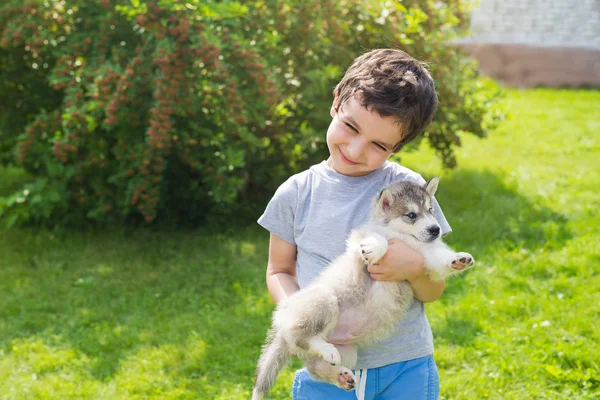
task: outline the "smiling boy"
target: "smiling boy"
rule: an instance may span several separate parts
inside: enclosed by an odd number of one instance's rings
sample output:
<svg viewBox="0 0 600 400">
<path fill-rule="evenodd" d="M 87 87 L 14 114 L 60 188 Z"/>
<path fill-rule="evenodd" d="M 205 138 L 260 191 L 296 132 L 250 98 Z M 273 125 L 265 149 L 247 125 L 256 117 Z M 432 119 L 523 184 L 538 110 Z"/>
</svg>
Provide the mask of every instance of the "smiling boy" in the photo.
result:
<svg viewBox="0 0 600 400">
<path fill-rule="evenodd" d="M 278 302 L 304 287 L 343 251 L 348 234 L 367 220 L 372 199 L 385 187 L 394 182 L 407 180 L 426 183 L 420 175 L 387 159 L 420 134 L 431 121 L 437 106 L 437 97 L 432 78 L 422 63 L 400 50 L 380 49 L 363 54 L 355 60 L 334 90 L 334 98 L 330 112 L 332 118 L 326 139 L 330 155 L 327 160 L 291 177 L 280 186 L 258 222 L 270 232 L 270 244 L 266 278 L 269 291 L 274 301 Z M 407 280 L 413 288 L 414 298 L 405 319 L 398 324 L 392 337 L 378 344 L 359 351 L 357 375 L 362 377 L 356 391 L 347 392 L 335 386 L 313 379 L 304 368 L 296 373 L 293 388 L 293 399 L 323 400 L 328 399 L 436 399 L 439 394 L 439 381 L 433 355 L 433 341 L 430 327 L 424 312 L 423 303 L 437 300 L 444 291 L 444 282 L 432 282 L 425 273 L 423 257 L 399 240 L 391 240 L 386 255 L 369 269 L 372 279 L 384 281 Z M 434 213 L 444 235 L 451 230 L 438 204 L 434 201 Z M 336 337 L 328 337 L 329 341 L 336 344 Z"/>
</svg>

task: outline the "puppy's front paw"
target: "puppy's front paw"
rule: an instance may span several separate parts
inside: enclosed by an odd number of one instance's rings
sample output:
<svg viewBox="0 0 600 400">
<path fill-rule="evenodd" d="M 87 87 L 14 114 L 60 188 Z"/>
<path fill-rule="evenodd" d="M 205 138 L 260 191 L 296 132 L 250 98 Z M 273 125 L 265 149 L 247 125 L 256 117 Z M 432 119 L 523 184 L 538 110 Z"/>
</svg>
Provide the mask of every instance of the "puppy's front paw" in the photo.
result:
<svg viewBox="0 0 600 400">
<path fill-rule="evenodd" d="M 368 237 L 361 241 L 360 246 L 361 257 L 363 260 L 366 266 L 373 265 L 371 264 L 375 263 L 384 256 L 387 251 L 388 247 L 388 243 L 386 239 L 379 235 L 374 235 Z"/>
<path fill-rule="evenodd" d="M 474 258 L 468 253 L 462 252 L 460 252 L 456 254 L 456 258 L 452 262 L 451 267 L 454 269 L 459 270 L 463 270 L 473 266 L 474 262 Z"/>
<path fill-rule="evenodd" d="M 339 378 L 338 376 L 339 386 L 343 389 L 349 391 L 355 388 L 356 382 L 356 378 L 352 371 L 344 367 L 341 367 L 340 369 Z"/>
</svg>

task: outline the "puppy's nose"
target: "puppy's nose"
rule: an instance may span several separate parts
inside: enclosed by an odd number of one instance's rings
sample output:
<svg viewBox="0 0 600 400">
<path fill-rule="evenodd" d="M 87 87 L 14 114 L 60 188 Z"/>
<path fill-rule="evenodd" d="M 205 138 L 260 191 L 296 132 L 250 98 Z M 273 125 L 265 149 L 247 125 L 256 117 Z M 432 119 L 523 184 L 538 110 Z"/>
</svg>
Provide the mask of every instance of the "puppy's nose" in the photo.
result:
<svg viewBox="0 0 600 400">
<path fill-rule="evenodd" d="M 430 234 L 431 236 L 436 237 L 439 235 L 440 231 L 440 227 L 436 225 L 437 226 L 430 226 L 427 230 Z"/>
</svg>

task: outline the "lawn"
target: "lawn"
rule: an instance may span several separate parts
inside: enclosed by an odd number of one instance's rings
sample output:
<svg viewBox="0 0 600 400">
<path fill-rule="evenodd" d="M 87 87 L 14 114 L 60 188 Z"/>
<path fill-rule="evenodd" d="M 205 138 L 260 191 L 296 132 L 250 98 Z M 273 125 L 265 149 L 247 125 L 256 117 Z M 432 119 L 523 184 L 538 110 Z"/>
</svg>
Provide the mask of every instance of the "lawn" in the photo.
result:
<svg viewBox="0 0 600 400">
<path fill-rule="evenodd" d="M 511 117 L 486 139 L 465 138 L 458 155 L 459 169 L 445 172 L 427 147 L 401 157 L 404 164 L 426 176 L 443 176 L 437 196 L 455 232 L 447 237 L 452 247 L 472 253 L 478 262 L 470 272 L 449 282 L 442 299 L 425 307 L 433 329 L 443 399 L 600 399 L 600 196 L 597 189 L 600 185 L 600 91 L 512 90 L 505 101 Z M 255 226 L 235 231 L 231 228 L 173 232 L 125 229 L 109 231 L 58 231 L 24 228 L 0 232 L 0 400 L 54 399 L 249 399 L 254 369 L 273 306 L 265 288 L 264 275 L 268 244 L 266 232 Z M 295 361 L 279 379 L 270 399 L 288 399 Z M 18 169 L 0 170 L 0 193 L 7 193 L 22 177 Z"/>
</svg>

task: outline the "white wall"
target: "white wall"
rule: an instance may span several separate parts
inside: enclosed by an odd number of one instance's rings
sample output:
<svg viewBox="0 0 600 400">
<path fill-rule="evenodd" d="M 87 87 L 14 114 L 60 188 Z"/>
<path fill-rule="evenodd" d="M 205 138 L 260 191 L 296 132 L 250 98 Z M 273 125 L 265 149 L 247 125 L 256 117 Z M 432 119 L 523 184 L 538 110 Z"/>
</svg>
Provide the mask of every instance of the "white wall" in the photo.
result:
<svg viewBox="0 0 600 400">
<path fill-rule="evenodd" d="M 472 36 L 457 41 L 464 43 L 528 44 L 538 46 L 567 47 L 600 49 L 600 0 L 478 0 L 478 4 L 474 10 L 472 16 L 471 26 Z"/>
</svg>

